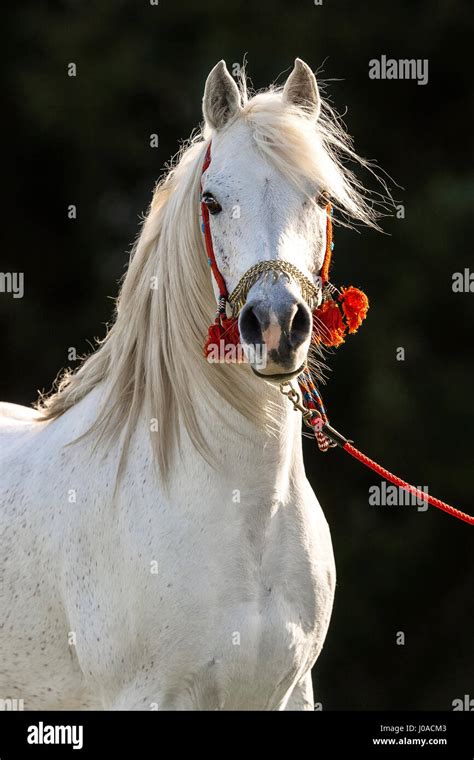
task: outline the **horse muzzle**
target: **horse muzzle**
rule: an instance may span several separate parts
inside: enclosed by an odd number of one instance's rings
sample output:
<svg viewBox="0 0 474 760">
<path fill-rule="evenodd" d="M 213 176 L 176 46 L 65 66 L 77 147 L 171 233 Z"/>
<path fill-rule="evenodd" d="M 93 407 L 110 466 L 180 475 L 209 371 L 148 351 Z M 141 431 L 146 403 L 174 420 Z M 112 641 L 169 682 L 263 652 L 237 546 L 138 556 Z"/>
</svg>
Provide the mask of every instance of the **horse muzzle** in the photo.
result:
<svg viewBox="0 0 474 760">
<path fill-rule="evenodd" d="M 247 354 L 250 365 L 255 374 L 267 380 L 281 382 L 299 374 L 304 366 L 311 339 L 312 327 L 312 313 L 307 303 L 286 288 L 274 285 L 272 291 L 279 290 L 278 294 L 273 292 L 271 298 L 260 291 L 250 296 L 240 314 L 239 321 L 239 329 L 242 343 Z"/>
</svg>

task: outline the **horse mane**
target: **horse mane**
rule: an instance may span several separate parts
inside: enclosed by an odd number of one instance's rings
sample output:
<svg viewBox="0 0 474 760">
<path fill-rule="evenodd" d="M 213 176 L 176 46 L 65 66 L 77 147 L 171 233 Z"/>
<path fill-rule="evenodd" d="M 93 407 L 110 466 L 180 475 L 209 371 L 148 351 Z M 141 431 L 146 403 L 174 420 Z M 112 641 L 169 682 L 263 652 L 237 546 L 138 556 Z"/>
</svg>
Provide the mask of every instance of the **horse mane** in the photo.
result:
<svg viewBox="0 0 474 760">
<path fill-rule="evenodd" d="M 40 420 L 56 420 L 101 384 L 104 390 L 96 420 L 86 434 L 97 432 L 97 441 L 113 441 L 122 436 L 122 466 L 125 460 L 131 438 L 140 420 L 156 421 L 156 431 L 150 432 L 156 463 L 162 476 L 167 476 L 181 421 L 196 449 L 209 461 L 209 445 L 194 409 L 196 395 L 206 399 L 213 414 L 222 414 L 223 400 L 249 420 L 272 427 L 276 418 L 271 402 L 261 409 L 253 405 L 253 379 L 248 371 L 237 365 L 212 365 L 203 359 L 202 348 L 207 329 L 215 311 L 215 303 L 198 216 L 201 168 L 212 131 L 205 125 L 183 147 L 157 186 L 140 234 L 134 246 L 116 303 L 115 318 L 106 336 L 76 370 L 63 372 L 50 395 L 41 395 L 37 404 Z M 377 213 L 367 193 L 346 165 L 347 158 L 371 168 L 356 155 L 341 122 L 326 103 L 316 125 L 305 110 L 284 102 L 281 88 L 273 88 L 249 97 L 244 76 L 241 82 L 242 112 L 235 118 L 247 121 L 259 149 L 283 174 L 302 187 L 308 187 L 308 180 L 328 191 L 343 223 L 354 221 L 377 227 Z"/>
</svg>

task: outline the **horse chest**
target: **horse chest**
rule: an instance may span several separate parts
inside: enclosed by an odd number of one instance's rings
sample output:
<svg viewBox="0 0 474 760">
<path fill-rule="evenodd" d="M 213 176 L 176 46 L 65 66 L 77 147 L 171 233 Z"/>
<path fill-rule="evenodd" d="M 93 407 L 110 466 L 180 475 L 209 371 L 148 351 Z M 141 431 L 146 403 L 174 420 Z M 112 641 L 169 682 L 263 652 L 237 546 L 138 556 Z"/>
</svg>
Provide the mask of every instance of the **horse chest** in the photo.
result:
<svg viewBox="0 0 474 760">
<path fill-rule="evenodd" d="M 217 708 L 264 709 L 275 708 L 283 699 L 287 691 L 312 660 L 315 646 L 315 632 L 314 621 L 310 621 L 310 612 L 297 598 L 291 603 L 280 589 L 262 585 L 255 593 L 253 599 L 243 598 L 224 609 L 222 618 L 207 641 L 200 656 L 204 666 L 196 678 L 198 689 L 209 695 Z"/>
<path fill-rule="evenodd" d="M 85 541 L 76 530 L 74 537 L 73 576 L 83 578 L 70 605 L 72 630 L 78 630 L 78 655 L 83 669 L 102 685 L 104 695 L 122 693 L 121 701 L 105 696 L 106 706 L 137 704 L 144 710 L 157 703 L 161 709 L 277 709 L 299 678 L 313 665 L 325 638 L 334 594 L 334 562 L 328 526 L 312 491 L 306 489 L 277 504 L 243 500 L 239 506 L 218 494 L 214 503 L 199 497 L 200 510 L 196 509 L 196 481 L 194 492 L 170 506 L 133 498 L 122 504 L 120 521 L 106 509 L 100 531 L 102 551 L 85 552 Z M 89 535 L 87 520 L 80 528 Z"/>
<path fill-rule="evenodd" d="M 179 546 L 179 574 L 172 563 L 164 563 L 157 596 L 148 585 L 148 609 L 154 608 L 157 614 L 150 613 L 149 625 L 154 621 L 147 634 L 159 660 L 165 664 L 165 692 L 174 695 L 165 699 L 165 706 L 174 708 L 189 700 L 193 709 L 269 709 L 277 707 L 298 677 L 312 665 L 322 645 L 332 604 L 334 581 L 333 557 L 327 527 L 319 508 L 312 504 L 298 506 L 297 515 L 291 505 L 269 519 L 262 518 L 252 523 L 246 517 L 239 523 L 224 519 L 220 530 L 208 525 L 201 530 L 185 530 L 173 536 L 173 544 Z"/>
</svg>

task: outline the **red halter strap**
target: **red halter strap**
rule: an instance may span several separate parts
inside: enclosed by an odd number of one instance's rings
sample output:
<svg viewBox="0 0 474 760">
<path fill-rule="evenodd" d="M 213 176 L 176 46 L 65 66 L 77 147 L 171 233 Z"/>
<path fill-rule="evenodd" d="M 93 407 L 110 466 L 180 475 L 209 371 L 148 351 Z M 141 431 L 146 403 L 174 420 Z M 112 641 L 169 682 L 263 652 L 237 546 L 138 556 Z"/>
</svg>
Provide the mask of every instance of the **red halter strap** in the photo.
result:
<svg viewBox="0 0 474 760">
<path fill-rule="evenodd" d="M 329 282 L 329 273 L 334 245 L 333 241 L 332 224 L 332 219 L 333 209 L 332 205 L 329 201 L 326 207 L 327 220 L 326 221 L 326 240 L 325 255 L 320 275 L 323 287 Z"/>
<path fill-rule="evenodd" d="M 227 287 L 217 265 L 214 252 L 209 220 L 209 211 L 206 205 L 201 198 L 202 229 L 204 234 L 206 250 L 208 258 L 208 262 L 217 285 L 219 293 L 219 312 L 224 314 L 228 295 Z M 201 177 L 210 165 L 211 161 L 211 143 L 208 144 L 202 169 Z M 201 195 L 202 193 L 202 178 L 201 180 Z"/>
</svg>

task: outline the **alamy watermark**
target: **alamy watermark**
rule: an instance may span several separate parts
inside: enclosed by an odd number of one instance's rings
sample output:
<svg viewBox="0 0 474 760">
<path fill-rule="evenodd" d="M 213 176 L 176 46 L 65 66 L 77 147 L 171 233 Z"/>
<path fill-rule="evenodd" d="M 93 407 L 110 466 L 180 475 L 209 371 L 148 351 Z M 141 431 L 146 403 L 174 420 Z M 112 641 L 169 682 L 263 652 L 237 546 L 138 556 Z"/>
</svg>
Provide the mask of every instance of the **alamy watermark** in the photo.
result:
<svg viewBox="0 0 474 760">
<path fill-rule="evenodd" d="M 264 369 L 267 365 L 267 347 L 264 343 L 260 344 L 246 344 L 245 346 L 240 343 L 236 345 L 228 343 L 223 338 L 218 342 L 207 345 L 207 359 L 209 363 L 250 363 L 252 366 L 256 366 L 260 369 Z"/>
<path fill-rule="evenodd" d="M 12 294 L 13 298 L 23 298 L 24 292 L 24 273 L 20 272 L 0 272 L 0 294 L 5 293 Z"/>
<path fill-rule="evenodd" d="M 452 707 L 453 711 L 474 711 L 474 698 L 471 698 L 470 694 L 464 694 L 462 698 L 457 698 L 452 701 Z"/>
<path fill-rule="evenodd" d="M 83 725 L 55 725 L 45 724 L 41 720 L 39 723 L 28 726 L 27 743 L 33 745 L 66 745 L 72 745 L 72 750 L 83 749 Z"/>
<path fill-rule="evenodd" d="M 7 711 L 24 711 L 24 700 L 21 698 L 0 698 L 0 712 Z"/>
<path fill-rule="evenodd" d="M 464 268 L 463 272 L 457 272 L 453 273 L 452 278 L 452 292 L 457 293 L 474 292 L 474 272 L 471 272 L 469 268 Z"/>
<path fill-rule="evenodd" d="M 423 512 L 428 509 L 428 503 L 415 493 L 394 485 L 382 480 L 380 485 L 374 485 L 369 488 L 369 504 L 377 506 L 416 506 L 418 511 Z M 417 486 L 417 490 L 428 496 L 428 486 Z"/>
<path fill-rule="evenodd" d="M 381 55 L 379 59 L 371 59 L 369 62 L 369 79 L 410 80 L 416 80 L 418 85 L 426 85 L 428 82 L 428 59 L 397 59 L 389 58 L 385 55 Z"/>
</svg>

